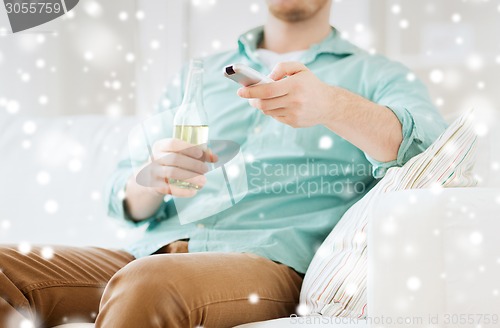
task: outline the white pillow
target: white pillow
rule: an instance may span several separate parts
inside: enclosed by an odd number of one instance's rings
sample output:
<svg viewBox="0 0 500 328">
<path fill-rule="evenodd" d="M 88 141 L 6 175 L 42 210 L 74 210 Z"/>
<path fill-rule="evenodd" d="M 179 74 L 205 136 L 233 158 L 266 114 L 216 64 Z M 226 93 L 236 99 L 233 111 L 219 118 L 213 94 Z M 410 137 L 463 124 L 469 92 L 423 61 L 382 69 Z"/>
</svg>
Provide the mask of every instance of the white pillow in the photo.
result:
<svg viewBox="0 0 500 328">
<path fill-rule="evenodd" d="M 342 218 L 319 248 L 308 269 L 302 287 L 300 299 L 301 304 L 305 304 L 310 314 L 357 318 L 365 318 L 367 311 L 367 297 L 366 293 L 367 275 L 367 250 L 366 231 L 368 214 L 373 203 L 378 195 L 389 192 L 406 189 L 452 187 L 467 187 L 476 185 L 476 181 L 472 173 L 475 157 L 477 137 L 472 125 L 472 116 L 469 112 L 455 121 L 426 151 L 408 161 L 403 167 L 389 169 L 385 177 L 366 195 L 345 213 Z"/>
</svg>

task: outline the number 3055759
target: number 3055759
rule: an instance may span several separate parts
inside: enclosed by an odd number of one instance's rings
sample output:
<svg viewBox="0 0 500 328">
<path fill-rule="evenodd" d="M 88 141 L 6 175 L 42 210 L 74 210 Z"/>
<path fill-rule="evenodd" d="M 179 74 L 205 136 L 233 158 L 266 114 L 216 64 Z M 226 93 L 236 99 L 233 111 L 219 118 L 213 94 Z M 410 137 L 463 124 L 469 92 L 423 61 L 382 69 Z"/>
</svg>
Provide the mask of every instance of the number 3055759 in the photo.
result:
<svg viewBox="0 0 500 328">
<path fill-rule="evenodd" d="M 49 14 L 53 13 L 57 14 L 61 12 L 62 8 L 60 3 L 48 3 L 40 2 L 36 3 L 32 2 L 30 3 L 24 2 L 26 3 L 5 3 L 6 9 L 8 14 L 14 13 L 19 14 L 17 13 L 29 14 L 27 13 L 33 14 L 42 13 Z"/>
</svg>

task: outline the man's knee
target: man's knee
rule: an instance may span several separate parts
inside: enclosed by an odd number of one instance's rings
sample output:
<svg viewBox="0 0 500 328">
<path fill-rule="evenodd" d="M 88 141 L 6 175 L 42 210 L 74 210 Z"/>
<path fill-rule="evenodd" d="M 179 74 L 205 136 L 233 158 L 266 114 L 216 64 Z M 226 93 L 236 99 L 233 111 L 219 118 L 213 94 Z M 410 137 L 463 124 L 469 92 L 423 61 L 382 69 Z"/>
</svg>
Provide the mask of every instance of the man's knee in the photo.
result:
<svg viewBox="0 0 500 328">
<path fill-rule="evenodd" d="M 189 274 L 175 265 L 175 261 L 164 260 L 158 261 L 158 256 L 173 256 L 171 255 L 157 255 L 133 261 L 117 272 L 111 279 L 106 288 L 101 304 L 101 319 L 119 314 L 122 320 L 155 321 L 152 326 L 165 326 L 163 320 L 168 317 L 168 326 L 174 327 L 174 322 L 188 322 L 190 314 L 189 297 L 186 293 Z M 117 322 L 114 318 L 111 322 Z"/>
<path fill-rule="evenodd" d="M 166 261 L 166 259 L 158 261 L 159 256 L 166 256 L 170 257 L 173 255 L 156 255 L 133 261 L 121 269 L 113 276 L 108 284 L 107 289 L 116 289 L 123 288 L 129 293 L 139 294 L 137 295 L 145 294 L 152 298 L 160 293 L 147 294 L 152 291 L 171 292 L 177 290 L 177 286 L 182 284 L 187 281 L 185 273 L 181 268 L 175 265 L 175 261 Z"/>
</svg>

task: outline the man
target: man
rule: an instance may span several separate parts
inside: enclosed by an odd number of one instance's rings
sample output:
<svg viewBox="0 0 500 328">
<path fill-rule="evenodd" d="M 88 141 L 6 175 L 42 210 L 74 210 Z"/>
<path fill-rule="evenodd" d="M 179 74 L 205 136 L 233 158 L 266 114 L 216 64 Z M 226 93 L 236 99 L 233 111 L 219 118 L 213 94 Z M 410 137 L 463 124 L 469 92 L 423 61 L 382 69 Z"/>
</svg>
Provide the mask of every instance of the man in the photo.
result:
<svg viewBox="0 0 500 328">
<path fill-rule="evenodd" d="M 341 38 L 338 32 L 329 26 L 330 0 L 268 0 L 270 14 L 264 27 L 250 31 L 239 38 L 239 50 L 215 55 L 205 59 L 204 101 L 210 120 L 210 138 L 237 141 L 246 157 L 249 193 L 243 200 L 231 208 L 193 224 L 181 225 L 173 202 L 167 195 L 192 198 L 198 191 L 177 188 L 167 183 L 160 183 L 151 188 L 139 186 L 128 161 L 123 161 L 111 180 L 108 196 L 110 214 L 123 218 L 133 225 L 147 224 L 145 238 L 125 251 L 65 248 L 57 249 L 55 258 L 47 262 L 35 251 L 25 257 L 9 247 L 0 249 L 0 289 L 3 299 L 0 305 L 0 317 L 14 321 L 24 317 L 37 319 L 40 325 L 62 324 L 64 317 L 91 321 L 96 317 L 96 327 L 230 327 L 242 323 L 286 316 L 295 311 L 303 276 L 317 248 L 349 207 L 366 193 L 388 168 L 400 165 L 429 146 L 446 126 L 431 103 L 424 86 L 417 80 L 407 78 L 409 71 L 401 65 L 363 51 Z M 163 139 L 154 144 L 155 158 L 161 158 L 153 177 L 160 182 L 182 178 L 203 187 L 208 163 L 218 158 L 174 139 Z M 221 67 L 234 62 L 245 63 L 266 74 L 274 67 L 270 76 L 276 83 L 242 88 L 221 76 Z M 180 105 L 182 88 L 170 87 L 167 96 L 173 107 Z"/>
</svg>

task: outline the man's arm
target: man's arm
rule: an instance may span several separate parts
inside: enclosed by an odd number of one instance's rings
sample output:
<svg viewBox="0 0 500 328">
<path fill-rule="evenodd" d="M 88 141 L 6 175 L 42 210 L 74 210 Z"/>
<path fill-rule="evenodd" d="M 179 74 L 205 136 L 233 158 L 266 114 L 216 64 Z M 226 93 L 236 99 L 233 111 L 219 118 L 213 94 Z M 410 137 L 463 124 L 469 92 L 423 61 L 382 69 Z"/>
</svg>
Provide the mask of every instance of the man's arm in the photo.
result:
<svg viewBox="0 0 500 328">
<path fill-rule="evenodd" d="M 389 162 L 397 159 L 398 151 L 403 140 L 402 126 L 396 115 L 388 108 L 377 104 L 351 92 L 341 88 L 335 87 L 331 87 L 332 98 L 338 105 L 338 110 L 332 112 L 325 122 L 325 126 L 363 151 L 374 159 L 380 162 Z"/>
<path fill-rule="evenodd" d="M 125 190 L 125 198 L 123 204 L 125 213 L 130 220 L 137 222 L 145 220 L 153 216 L 157 212 L 164 200 L 165 195 L 162 194 L 149 187 L 140 186 L 136 181 L 136 175 L 131 175 L 128 181 Z"/>
<path fill-rule="evenodd" d="M 406 140 L 410 144 L 411 130 L 405 134 L 406 129 L 412 129 L 411 115 L 406 111 L 397 114 L 397 109 L 384 106 L 399 103 L 407 103 L 413 105 L 415 111 L 426 111 L 437 118 L 434 122 L 430 121 L 427 126 L 436 125 L 440 129 L 432 129 L 440 132 L 444 125 L 430 103 L 425 98 L 421 93 L 427 91 L 418 88 L 417 96 L 410 91 L 399 87 L 402 81 L 388 81 L 387 86 L 383 85 L 376 95 L 378 104 L 339 87 L 328 85 L 320 80 L 301 63 L 282 63 L 277 66 L 269 76 L 278 82 L 239 89 L 238 94 L 242 97 L 250 99 L 250 104 L 278 120 L 293 127 L 308 127 L 321 124 L 327 127 L 365 152 L 372 162 L 402 164 L 407 159 L 401 151 Z M 434 140 L 435 133 L 429 133 L 429 141 L 421 142 L 422 146 L 417 151 L 421 151 Z M 399 72 L 386 72 L 406 81 L 406 76 Z M 410 119 L 405 120 L 404 115 L 409 115 Z"/>
</svg>

